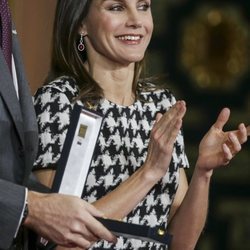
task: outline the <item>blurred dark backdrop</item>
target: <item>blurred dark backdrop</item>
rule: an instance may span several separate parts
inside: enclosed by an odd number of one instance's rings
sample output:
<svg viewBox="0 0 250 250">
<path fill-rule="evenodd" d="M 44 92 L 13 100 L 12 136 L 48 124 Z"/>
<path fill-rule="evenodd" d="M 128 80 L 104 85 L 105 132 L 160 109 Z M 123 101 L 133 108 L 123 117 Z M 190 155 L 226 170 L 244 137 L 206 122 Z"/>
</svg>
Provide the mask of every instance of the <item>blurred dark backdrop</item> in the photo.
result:
<svg viewBox="0 0 250 250">
<path fill-rule="evenodd" d="M 234 129 L 241 121 L 250 125 L 250 14 L 250 1 L 242 0 L 222 0 L 218 1 L 208 0 L 169 0 L 165 1 L 153 1 L 152 5 L 155 25 L 155 31 L 147 59 L 147 74 L 158 76 L 167 83 L 169 88 L 173 91 L 177 98 L 186 100 L 188 109 L 184 122 L 184 130 L 186 149 L 191 167 L 187 172 L 190 179 L 196 159 L 199 141 L 215 120 L 221 109 L 226 106 L 232 111 L 229 123 L 227 124 L 226 129 Z M 206 227 L 197 246 L 197 250 L 250 250 L 250 142 L 243 146 L 242 152 L 234 158 L 229 167 L 215 171 L 211 185 L 209 214 Z"/>
</svg>

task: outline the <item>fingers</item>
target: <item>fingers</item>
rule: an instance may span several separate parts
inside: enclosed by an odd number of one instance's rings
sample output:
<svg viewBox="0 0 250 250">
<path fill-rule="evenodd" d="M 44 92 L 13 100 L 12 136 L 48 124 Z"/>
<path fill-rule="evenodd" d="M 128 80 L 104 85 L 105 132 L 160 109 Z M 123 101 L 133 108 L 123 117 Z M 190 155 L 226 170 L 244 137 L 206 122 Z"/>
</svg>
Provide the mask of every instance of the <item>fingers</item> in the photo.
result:
<svg viewBox="0 0 250 250">
<path fill-rule="evenodd" d="M 101 223 L 96 219 L 92 216 L 99 217 L 104 217 L 102 213 L 99 211 L 92 205 L 86 202 L 85 203 L 86 208 L 91 216 L 88 216 L 86 220 L 85 218 L 86 228 L 95 235 L 95 239 L 91 239 L 94 241 L 96 241 L 96 239 L 103 239 L 113 243 L 116 243 L 117 239 L 108 229 L 104 227 L 102 223 Z"/>
<path fill-rule="evenodd" d="M 79 235 L 87 241 L 90 242 L 95 242 L 99 240 L 101 238 L 97 236 L 95 232 L 92 232 L 92 228 L 89 228 L 88 223 L 85 222 L 84 224 L 80 223 L 76 224 L 74 228 L 71 229 L 71 233 L 77 236 L 78 235 Z M 85 218 L 88 220 L 89 222 L 89 218 Z"/>
<path fill-rule="evenodd" d="M 109 242 L 116 243 L 117 239 L 109 230 L 102 225 L 98 220 L 94 219 L 94 221 L 88 221 L 91 222 L 86 225 L 91 232 L 93 232 L 98 239 L 103 239 Z"/>
<path fill-rule="evenodd" d="M 156 123 L 160 121 L 159 120 L 162 118 L 163 115 L 160 113 L 159 112 L 156 116 Z"/>
<path fill-rule="evenodd" d="M 92 205 L 81 199 L 79 206 L 80 205 L 81 212 L 76 216 L 77 220 L 71 225 L 71 229 L 66 237 L 68 243 L 67 245 L 68 247 L 70 243 L 73 247 L 77 246 L 83 249 L 87 249 L 95 242 L 101 239 L 107 240 L 109 242 L 116 243 L 117 240 L 115 236 L 97 220 L 94 216 L 103 216 L 103 214 Z"/>
<path fill-rule="evenodd" d="M 248 125 L 246 129 L 247 129 L 247 136 L 250 136 L 250 125 Z"/>
<path fill-rule="evenodd" d="M 186 107 L 185 102 L 181 101 L 177 102 L 175 109 L 172 115 L 171 117 L 170 115 L 170 121 L 168 125 L 163 127 L 162 133 L 164 138 L 165 138 L 164 143 L 168 143 L 172 144 L 174 143 L 182 125 L 182 120 L 186 112 Z"/>
<path fill-rule="evenodd" d="M 217 129 L 222 130 L 224 126 L 228 120 L 230 115 L 230 110 L 227 108 L 226 108 L 222 109 L 222 110 L 218 116 L 217 120 L 216 121 L 213 126 Z"/>
<path fill-rule="evenodd" d="M 99 222 L 94 216 L 103 216 L 103 214 L 90 204 L 78 197 L 60 194 L 48 194 L 50 195 L 37 194 L 33 192 L 29 192 L 30 214 L 30 227 L 35 228 L 38 233 L 46 239 L 50 240 L 61 246 L 68 247 L 78 247 L 86 249 L 94 242 L 100 239 L 103 239 L 113 243 L 116 243 L 116 237 Z M 38 198 L 40 203 L 37 202 Z"/>
<path fill-rule="evenodd" d="M 235 154 L 241 150 L 241 144 L 238 139 L 236 135 L 232 133 L 228 133 L 230 134 L 228 135 L 230 143 L 225 143 L 222 145 L 224 156 L 224 160 L 222 165 L 228 165 L 229 163 L 235 155 Z"/>
<path fill-rule="evenodd" d="M 237 136 L 241 144 L 245 143 L 247 140 L 248 133 L 247 129 L 243 123 L 241 123 L 238 128 L 238 131 Z"/>
<path fill-rule="evenodd" d="M 241 150 L 241 143 L 237 136 L 233 133 L 229 133 L 228 138 L 229 136 L 230 145 L 229 147 L 231 151 L 232 155 L 234 155 Z"/>
<path fill-rule="evenodd" d="M 157 139 L 163 136 L 167 139 L 170 140 L 170 138 L 175 139 L 176 136 L 181 126 L 182 122 L 182 118 L 184 117 L 186 110 L 186 106 L 184 101 L 178 101 L 172 108 L 163 115 L 160 116 L 162 117 L 157 116 L 156 120 L 157 122 L 154 127 L 153 129 L 154 133 L 154 138 Z"/>
<path fill-rule="evenodd" d="M 58 247 L 58 249 L 56 250 L 65 250 L 70 248 L 71 250 L 71 248 L 76 249 L 89 249 L 93 243 L 94 242 L 92 242 L 88 239 L 87 239 L 80 234 L 73 234 L 71 237 L 73 243 L 72 244 L 68 244 L 67 248 L 63 247 Z"/>
<path fill-rule="evenodd" d="M 223 150 L 226 161 L 225 165 L 226 164 L 229 163 L 230 160 L 242 149 L 242 145 L 247 139 L 247 131 L 245 126 L 243 123 L 239 125 L 239 131 L 238 129 L 237 133 L 231 132 L 228 133 L 228 140 L 227 142 L 223 144 Z"/>
<path fill-rule="evenodd" d="M 222 164 L 223 165 L 228 165 L 230 161 L 233 157 L 233 156 L 230 149 L 227 145 L 228 144 L 223 144 L 222 146 L 224 154 L 224 160 Z"/>
</svg>

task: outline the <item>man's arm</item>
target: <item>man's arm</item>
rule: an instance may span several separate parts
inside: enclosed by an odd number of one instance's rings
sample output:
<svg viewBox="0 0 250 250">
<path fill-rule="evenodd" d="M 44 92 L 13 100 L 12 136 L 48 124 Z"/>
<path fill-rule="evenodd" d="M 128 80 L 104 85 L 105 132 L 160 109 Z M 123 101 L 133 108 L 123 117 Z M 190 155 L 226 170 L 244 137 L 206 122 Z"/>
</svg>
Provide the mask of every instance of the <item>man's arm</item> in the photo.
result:
<svg viewBox="0 0 250 250">
<path fill-rule="evenodd" d="M 24 203 L 25 195 L 25 187 L 20 186 L 7 181 L 1 180 L 0 178 L 0 223 L 1 227 L 0 234 L 0 249 L 6 249 L 10 247 L 15 236 L 21 216 Z"/>
<path fill-rule="evenodd" d="M 28 200 L 29 214 L 22 225 L 32 229 L 39 234 L 52 241 L 60 245 L 68 247 L 75 246 L 86 248 L 90 246 L 91 242 L 100 239 L 104 239 L 111 242 L 117 241 L 113 234 L 106 229 L 103 225 L 94 218 L 94 216 L 104 216 L 100 212 L 91 205 L 77 197 L 57 194 L 45 194 L 28 191 Z M 21 186 L 0 179 L 0 223 L 1 227 L 0 234 L 0 249 L 8 249 L 11 245 L 15 236 L 22 214 L 23 208 L 25 201 L 25 187 Z"/>
</svg>

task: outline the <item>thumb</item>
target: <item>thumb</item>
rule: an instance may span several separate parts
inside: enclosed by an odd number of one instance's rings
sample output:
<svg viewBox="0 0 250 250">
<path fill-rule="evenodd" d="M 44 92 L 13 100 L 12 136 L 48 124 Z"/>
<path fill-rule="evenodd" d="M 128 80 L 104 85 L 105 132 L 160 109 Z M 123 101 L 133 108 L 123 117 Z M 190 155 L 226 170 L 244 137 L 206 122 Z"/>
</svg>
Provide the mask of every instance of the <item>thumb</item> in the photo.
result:
<svg viewBox="0 0 250 250">
<path fill-rule="evenodd" d="M 230 109 L 226 108 L 225 108 L 221 110 L 220 114 L 219 114 L 217 119 L 213 126 L 218 129 L 222 130 L 224 126 L 228 120 L 230 115 Z"/>
</svg>

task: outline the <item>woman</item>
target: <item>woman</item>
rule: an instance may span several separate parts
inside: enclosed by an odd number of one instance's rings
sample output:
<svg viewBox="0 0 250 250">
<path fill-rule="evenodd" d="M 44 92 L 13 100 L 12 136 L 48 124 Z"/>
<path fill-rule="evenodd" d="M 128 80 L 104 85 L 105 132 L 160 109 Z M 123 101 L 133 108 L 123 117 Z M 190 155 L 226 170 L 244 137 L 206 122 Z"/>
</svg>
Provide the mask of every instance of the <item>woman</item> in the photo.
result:
<svg viewBox="0 0 250 250">
<path fill-rule="evenodd" d="M 119 219 L 133 223 L 154 226 L 160 225 L 166 227 L 173 237 L 170 249 L 194 249 L 205 222 L 207 212 L 209 183 L 214 169 L 228 164 L 231 159 L 241 148 L 241 144 L 247 140 L 245 124 L 240 124 L 237 130 L 225 133 L 222 130 L 229 117 L 229 110 L 225 108 L 221 112 L 217 120 L 203 139 L 199 147 L 199 155 L 193 176 L 188 188 L 187 180 L 184 169 L 190 167 L 184 151 L 184 142 L 181 127 L 186 110 L 185 101 L 176 101 L 172 93 L 168 90 L 148 81 L 140 79 L 144 55 L 152 35 L 153 23 L 150 6 L 150 0 L 97 0 L 93 1 L 77 0 L 58 0 L 55 20 L 51 71 L 46 84 L 37 91 L 34 100 L 38 120 L 40 135 L 39 152 L 34 171 L 43 184 L 51 186 L 69 123 L 70 114 L 76 100 L 80 100 L 85 107 L 94 109 L 103 115 L 104 119 L 82 197 L 103 212 L 108 218 Z M 116 245 L 101 241 L 94 244 L 91 249 L 166 249 L 166 247 L 155 243 L 119 237 Z"/>
</svg>

